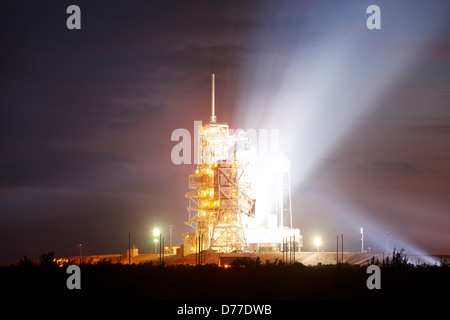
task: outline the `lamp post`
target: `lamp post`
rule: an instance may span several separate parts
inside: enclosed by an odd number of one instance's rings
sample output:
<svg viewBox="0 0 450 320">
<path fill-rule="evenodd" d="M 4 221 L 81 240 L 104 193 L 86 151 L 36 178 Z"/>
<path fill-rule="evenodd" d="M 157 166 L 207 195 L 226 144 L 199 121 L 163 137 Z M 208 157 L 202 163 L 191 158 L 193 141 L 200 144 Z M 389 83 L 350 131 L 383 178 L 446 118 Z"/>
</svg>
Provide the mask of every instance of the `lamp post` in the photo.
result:
<svg viewBox="0 0 450 320">
<path fill-rule="evenodd" d="M 80 252 L 79 263 L 81 266 L 82 252 L 82 243 L 80 243 L 78 244 Z"/>
<path fill-rule="evenodd" d="M 155 254 L 156 252 L 156 244 L 158 241 L 158 237 L 159 235 L 159 240 L 160 246 L 159 250 L 160 258 L 160 265 L 162 261 L 162 255 L 161 257 L 162 251 L 161 247 L 162 243 L 162 235 L 157 227 L 153 230 L 153 234 L 155 238 Z"/>
<path fill-rule="evenodd" d="M 158 239 L 154 239 L 154 247 L 155 255 L 157 252 L 157 247 Z"/>
<path fill-rule="evenodd" d="M 170 234 L 169 235 L 170 239 L 168 240 L 170 240 L 169 245 L 170 243 L 170 248 L 172 251 L 172 232 L 173 224 L 169 225 L 169 230 Z"/>
<path fill-rule="evenodd" d="M 364 240 L 363 229 L 361 226 L 360 230 L 361 236 L 361 253 L 364 253 Z"/>
<path fill-rule="evenodd" d="M 153 231 L 154 241 L 155 247 L 154 251 L 155 249 L 155 255 L 157 252 L 157 244 L 159 240 L 158 239 L 159 234 L 160 236 L 160 232 L 158 228 L 154 228 Z"/>
</svg>

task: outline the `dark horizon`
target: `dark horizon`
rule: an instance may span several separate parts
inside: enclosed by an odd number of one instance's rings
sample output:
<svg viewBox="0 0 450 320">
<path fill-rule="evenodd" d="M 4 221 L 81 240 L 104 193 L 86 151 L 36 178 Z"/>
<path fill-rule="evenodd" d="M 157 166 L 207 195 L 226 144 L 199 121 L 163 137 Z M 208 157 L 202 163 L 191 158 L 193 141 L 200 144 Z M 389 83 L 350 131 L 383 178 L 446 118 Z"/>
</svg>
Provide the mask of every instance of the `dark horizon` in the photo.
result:
<svg viewBox="0 0 450 320">
<path fill-rule="evenodd" d="M 174 165 L 171 160 L 171 150 L 177 144 L 169 139 L 176 128 L 186 128 L 193 134 L 194 120 L 209 121 L 210 73 L 216 73 L 216 114 L 219 122 L 229 123 L 230 128 L 280 129 L 280 149 L 291 159 L 293 226 L 301 229 L 305 251 L 314 251 L 313 237 L 320 236 L 325 250 L 334 251 L 337 235 L 345 234 L 345 251 L 360 251 L 360 227 L 364 227 L 365 244 L 377 252 L 383 252 L 386 231 L 390 231 L 390 248 L 405 249 L 408 254 L 450 254 L 450 27 L 448 1 L 343 1 L 338 4 L 332 1 L 192 1 L 188 2 L 94 1 L 76 1 L 2 2 L 0 13 L 1 33 L 0 158 L 0 261 L 16 261 L 25 256 L 36 260 L 41 253 L 54 251 L 56 256 L 77 256 L 79 242 L 83 243 L 83 254 L 124 253 L 128 247 L 128 233 L 141 253 L 153 250 L 151 230 L 158 226 L 169 243 L 169 224 L 173 224 L 173 244 L 181 244 L 181 234 L 188 231 L 185 193 L 188 189 L 188 177 L 195 169 L 195 165 Z M 365 9 L 372 4 L 378 4 L 382 11 L 382 30 L 367 30 Z M 66 9 L 71 3 L 81 7 L 81 30 L 68 30 Z"/>
</svg>

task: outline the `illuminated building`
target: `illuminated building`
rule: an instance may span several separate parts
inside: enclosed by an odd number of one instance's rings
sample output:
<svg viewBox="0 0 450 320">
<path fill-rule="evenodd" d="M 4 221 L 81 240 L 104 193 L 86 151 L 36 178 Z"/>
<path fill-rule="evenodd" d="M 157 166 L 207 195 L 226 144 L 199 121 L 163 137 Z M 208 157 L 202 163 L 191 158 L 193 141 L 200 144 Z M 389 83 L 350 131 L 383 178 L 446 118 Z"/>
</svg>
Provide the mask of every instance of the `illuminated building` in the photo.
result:
<svg viewBox="0 0 450 320">
<path fill-rule="evenodd" d="M 272 201 L 262 200 L 257 213 L 255 190 L 256 176 L 264 176 L 257 172 L 257 162 L 255 150 L 251 148 L 248 137 L 241 131 L 231 134 L 227 124 L 217 123 L 215 114 L 214 75 L 212 75 L 212 90 L 211 115 L 209 123 L 198 127 L 198 141 L 197 168 L 193 174 L 189 176 L 189 187 L 190 191 L 185 194 L 188 201 L 188 220 L 186 224 L 193 227 L 195 231 L 184 234 L 185 253 L 211 249 L 218 252 L 237 252 L 261 250 L 268 247 L 272 250 L 279 250 L 281 244 L 286 237 L 291 237 L 291 244 L 295 236 L 296 248 L 298 252 L 302 244 L 299 229 L 292 229 L 292 216 L 290 199 L 289 174 L 287 167 L 273 161 L 278 169 L 262 168 L 264 172 L 276 172 L 263 183 L 270 186 L 274 186 L 274 190 L 269 191 Z M 289 228 L 285 227 L 285 217 L 287 213 Z M 285 195 L 289 195 L 289 204 L 285 205 Z"/>
</svg>

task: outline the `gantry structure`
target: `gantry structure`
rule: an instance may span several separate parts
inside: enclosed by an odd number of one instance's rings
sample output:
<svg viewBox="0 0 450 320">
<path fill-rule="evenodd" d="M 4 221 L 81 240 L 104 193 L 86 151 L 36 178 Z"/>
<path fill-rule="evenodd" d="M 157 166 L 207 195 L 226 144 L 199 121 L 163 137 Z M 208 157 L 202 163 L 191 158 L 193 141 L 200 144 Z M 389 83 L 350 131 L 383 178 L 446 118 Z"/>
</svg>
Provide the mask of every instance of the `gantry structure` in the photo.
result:
<svg viewBox="0 0 450 320">
<path fill-rule="evenodd" d="M 248 138 L 241 132 L 232 135 L 227 124 L 217 122 L 215 114 L 215 78 L 213 73 L 212 80 L 211 115 L 208 123 L 198 127 L 198 142 L 197 167 L 194 174 L 189 176 L 189 191 L 185 195 L 188 200 L 188 220 L 186 224 L 194 228 L 194 231 L 184 235 L 185 246 L 189 246 L 191 251 L 212 249 L 218 252 L 230 252 L 243 251 L 247 249 L 247 244 L 245 232 L 244 219 L 254 217 L 255 211 L 255 201 L 253 197 L 247 152 L 249 148 Z"/>
</svg>

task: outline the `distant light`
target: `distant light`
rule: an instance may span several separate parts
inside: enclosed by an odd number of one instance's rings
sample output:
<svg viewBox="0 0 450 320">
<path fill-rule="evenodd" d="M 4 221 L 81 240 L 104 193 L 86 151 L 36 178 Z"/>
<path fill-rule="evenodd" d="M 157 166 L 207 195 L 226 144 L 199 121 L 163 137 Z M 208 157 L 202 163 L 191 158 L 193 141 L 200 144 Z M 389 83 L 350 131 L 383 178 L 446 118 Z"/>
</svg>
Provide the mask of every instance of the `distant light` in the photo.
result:
<svg viewBox="0 0 450 320">
<path fill-rule="evenodd" d="M 154 239 L 154 242 L 157 243 L 158 243 L 158 239 Z"/>
<path fill-rule="evenodd" d="M 317 235 L 314 240 L 314 243 L 317 247 L 317 252 L 319 252 L 319 248 L 321 243 L 321 240 Z"/>
<path fill-rule="evenodd" d="M 320 237 L 316 236 L 314 240 L 314 244 L 317 246 L 320 246 L 321 242 L 321 241 Z"/>
<path fill-rule="evenodd" d="M 160 232 L 158 228 L 155 228 L 153 231 L 153 235 L 156 237 L 160 235 Z"/>
</svg>

